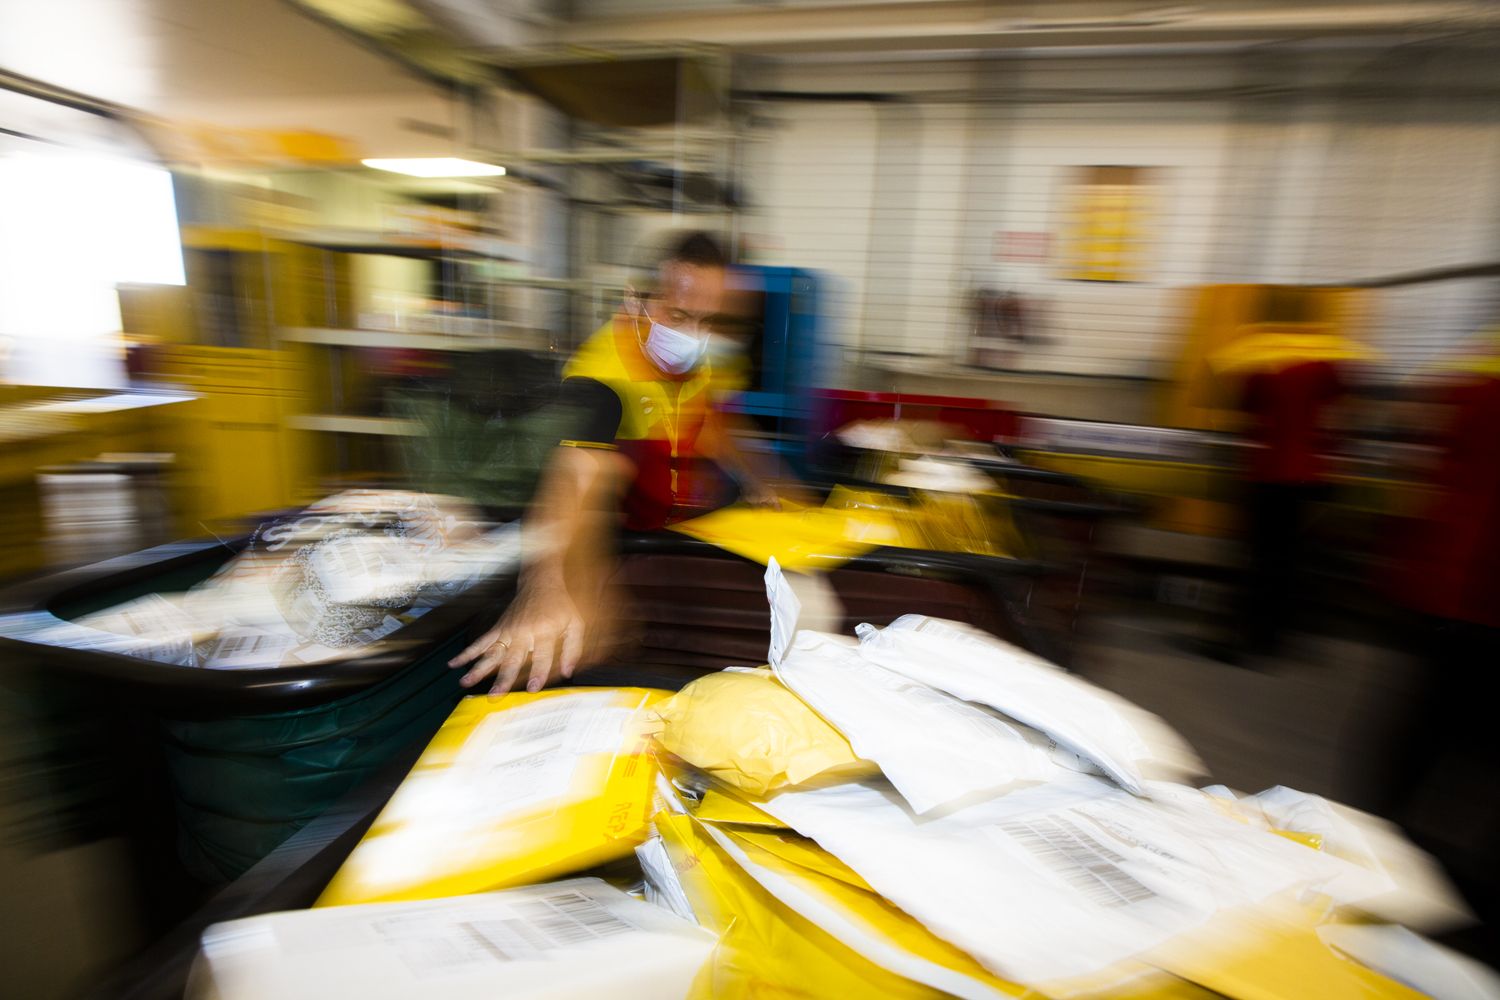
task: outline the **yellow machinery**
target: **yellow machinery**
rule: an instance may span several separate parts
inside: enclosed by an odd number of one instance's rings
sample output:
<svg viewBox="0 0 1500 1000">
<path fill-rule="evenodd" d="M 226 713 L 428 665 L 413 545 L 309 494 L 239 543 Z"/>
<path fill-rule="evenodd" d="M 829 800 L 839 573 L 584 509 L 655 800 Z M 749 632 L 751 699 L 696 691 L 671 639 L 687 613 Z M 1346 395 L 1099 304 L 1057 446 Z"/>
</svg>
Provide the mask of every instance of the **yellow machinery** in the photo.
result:
<svg viewBox="0 0 1500 1000">
<path fill-rule="evenodd" d="M 187 403 L 166 401 L 152 406 L 112 405 L 106 393 L 41 386 L 0 386 L 0 508 L 6 515 L 0 519 L 0 577 L 37 571 L 46 564 L 44 515 L 38 485 L 38 471 L 109 455 L 138 455 L 162 452 Z"/>
<path fill-rule="evenodd" d="M 257 230 L 223 227 L 183 226 L 187 286 L 121 289 L 121 301 L 127 336 L 147 352 L 150 376 L 193 392 L 199 398 L 175 408 L 167 415 L 160 449 L 176 454 L 174 504 L 178 534 L 199 535 L 261 512 L 288 507 L 307 499 L 314 486 L 315 464 L 306 435 L 287 430 L 289 417 L 309 409 L 311 359 L 302 345 L 276 350 L 276 328 L 306 324 L 332 279 L 332 294 L 347 296 L 346 268 L 325 276 L 312 249 L 267 237 Z M 233 308 L 232 322 L 213 312 Z"/>
<path fill-rule="evenodd" d="M 296 447 L 302 436 L 286 432 L 286 418 L 301 407 L 299 383 L 306 375 L 289 351 L 189 346 L 163 348 L 158 355 L 158 374 L 193 391 L 199 398 L 177 407 L 165 440 L 177 457 L 177 504 L 181 533 L 191 535 L 250 514 L 293 506 L 309 473 Z"/>
</svg>

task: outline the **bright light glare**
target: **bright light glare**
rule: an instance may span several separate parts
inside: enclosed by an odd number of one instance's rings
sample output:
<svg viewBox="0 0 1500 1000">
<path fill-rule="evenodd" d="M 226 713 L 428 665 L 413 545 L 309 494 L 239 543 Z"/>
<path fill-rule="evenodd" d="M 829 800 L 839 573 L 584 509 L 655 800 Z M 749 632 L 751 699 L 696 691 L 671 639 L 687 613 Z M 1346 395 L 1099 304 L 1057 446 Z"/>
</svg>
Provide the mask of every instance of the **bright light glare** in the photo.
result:
<svg viewBox="0 0 1500 1000">
<path fill-rule="evenodd" d="M 119 358 L 120 315 L 116 288 L 121 283 L 183 284 L 185 279 L 171 174 L 153 165 L 112 157 L 75 153 L 22 154 L 0 157 L 0 338 L 9 345 L 5 377 L 18 382 L 80 386 L 115 385 L 124 377 Z"/>
<path fill-rule="evenodd" d="M 460 158 L 446 157 L 426 158 L 375 158 L 362 160 L 363 165 L 375 169 L 424 178 L 448 178 L 502 176 L 506 174 L 505 167 Z"/>
</svg>

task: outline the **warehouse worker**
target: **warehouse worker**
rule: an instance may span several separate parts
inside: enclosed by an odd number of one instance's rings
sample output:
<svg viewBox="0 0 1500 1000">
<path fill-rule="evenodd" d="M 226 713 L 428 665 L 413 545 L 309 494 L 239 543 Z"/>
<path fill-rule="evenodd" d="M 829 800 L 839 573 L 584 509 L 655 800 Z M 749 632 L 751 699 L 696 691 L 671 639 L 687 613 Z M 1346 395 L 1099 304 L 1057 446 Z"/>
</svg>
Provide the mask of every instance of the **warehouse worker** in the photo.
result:
<svg viewBox="0 0 1500 1000">
<path fill-rule="evenodd" d="M 1328 464 L 1325 456 L 1332 443 L 1331 414 L 1348 389 L 1344 364 L 1367 356 L 1358 345 L 1334 333 L 1327 324 L 1311 322 L 1308 292 L 1293 288 L 1268 289 L 1260 321 L 1208 360 L 1217 378 L 1233 387 L 1249 447 L 1244 470 L 1249 571 L 1242 617 L 1243 647 L 1212 647 L 1212 655 L 1238 662 L 1243 652 L 1266 655 L 1276 652 L 1293 600 L 1295 587 L 1307 562 L 1311 510 L 1327 489 Z"/>
<path fill-rule="evenodd" d="M 1289 289 L 1273 289 L 1265 306 L 1265 328 L 1285 336 L 1287 343 L 1279 357 L 1246 379 L 1241 405 L 1251 420 L 1248 432 L 1252 445 L 1247 467 L 1251 581 L 1246 626 L 1250 653 L 1268 655 L 1277 652 L 1300 579 L 1309 565 L 1310 522 L 1315 504 L 1325 497 L 1328 487 L 1328 454 L 1335 440 L 1331 419 L 1349 390 L 1346 364 L 1364 357 L 1359 347 L 1312 320 L 1307 293 Z"/>
<path fill-rule="evenodd" d="M 1356 804 L 1400 823 L 1442 863 L 1480 919 L 1489 923 L 1500 916 L 1500 816 L 1494 808 L 1472 807 L 1468 799 L 1500 765 L 1500 734 L 1494 724 L 1490 683 L 1500 654 L 1500 438 L 1500 330 L 1487 337 L 1479 354 L 1462 359 L 1443 376 L 1441 396 L 1446 417 L 1440 439 L 1442 452 L 1426 494 L 1427 505 L 1414 522 L 1393 569 L 1392 596 L 1411 613 L 1407 625 L 1417 668 L 1383 725 L 1378 744 L 1357 757 L 1364 774 L 1352 792 Z"/>
<path fill-rule="evenodd" d="M 616 526 L 651 531 L 723 504 L 721 468 L 738 482 L 741 500 L 774 506 L 777 495 L 734 444 L 727 416 L 715 406 L 717 382 L 705 357 L 726 301 L 726 260 L 714 239 L 700 232 L 673 238 L 660 255 L 650 287 L 627 288 L 625 302 L 613 319 L 586 341 L 565 367 L 562 399 L 581 413 L 580 428 L 551 455 L 524 525 L 525 554 L 516 597 L 498 623 L 451 661 L 450 667 L 469 667 L 462 684 L 472 687 L 493 674 L 492 694 L 505 693 L 525 676 L 526 690 L 535 691 L 560 678 L 570 678 L 610 631 L 602 605 Z"/>
</svg>

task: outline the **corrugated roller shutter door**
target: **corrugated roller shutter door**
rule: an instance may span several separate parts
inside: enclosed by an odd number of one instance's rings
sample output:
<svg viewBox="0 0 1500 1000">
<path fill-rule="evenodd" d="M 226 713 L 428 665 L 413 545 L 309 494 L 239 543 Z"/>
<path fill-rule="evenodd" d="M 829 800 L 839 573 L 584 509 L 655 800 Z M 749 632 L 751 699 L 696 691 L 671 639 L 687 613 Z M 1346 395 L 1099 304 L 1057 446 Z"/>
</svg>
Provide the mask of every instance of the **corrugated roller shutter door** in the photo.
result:
<svg viewBox="0 0 1500 1000">
<path fill-rule="evenodd" d="M 1483 263 L 1500 257 L 1496 234 L 1500 211 L 1500 129 L 1476 122 L 1395 121 L 1351 124 L 1335 130 L 1320 186 L 1321 197 L 1310 219 L 1311 230 L 1301 280 L 1337 282 L 1391 276 Z M 1467 279 L 1416 284 L 1372 293 L 1369 339 L 1385 356 L 1384 365 L 1398 372 L 1428 362 L 1451 351 L 1491 318 L 1484 314 L 1493 304 L 1494 279 Z"/>
<path fill-rule="evenodd" d="M 863 320 L 861 309 L 869 236 L 875 172 L 877 134 L 872 107 L 858 103 L 812 104 L 785 103 L 767 106 L 745 154 L 745 181 L 752 208 L 745 225 L 745 240 L 760 262 L 814 268 L 827 272 L 833 280 L 826 299 L 832 313 L 826 325 L 833 339 L 840 344 L 854 343 Z"/>
<path fill-rule="evenodd" d="M 1181 285 L 1205 281 L 1223 163 L 1227 117 L 1221 104 L 1046 103 L 997 106 L 974 100 L 976 88 L 991 80 L 987 67 L 950 63 L 945 69 L 887 73 L 848 69 L 846 80 L 823 67 L 815 79 L 782 85 L 869 90 L 872 82 L 909 87 L 902 100 L 886 102 L 770 103 L 758 108 L 764 123 L 747 159 L 746 180 L 754 210 L 746 229 L 762 260 L 821 268 L 834 276 L 840 341 L 853 356 L 911 355 L 957 363 L 970 358 L 970 294 L 978 286 L 1014 291 L 1030 304 L 1041 337 L 1013 360 L 1021 369 L 1104 374 L 1155 374 L 1169 356 L 1180 323 Z M 1070 281 L 1051 257 L 1033 263 L 1003 251 L 1010 239 L 1055 251 L 1065 189 L 1078 170 L 1113 165 L 1150 167 L 1153 205 L 1145 219 L 1147 248 L 1140 282 Z M 932 92 L 940 88 L 963 96 L 949 100 Z M 1018 76 L 1006 68 L 1005 85 L 1016 86 Z"/>
<path fill-rule="evenodd" d="M 1089 374 L 1156 374 L 1181 329 L 1181 287 L 1206 281 L 1220 192 L 1226 116 L 1219 106 L 1175 103 L 1155 107 L 1135 104 L 1056 105 L 1021 108 L 1015 116 L 1006 171 L 1001 231 L 1043 233 L 1053 249 L 1046 259 L 1033 264 L 995 262 L 990 273 L 1035 301 L 1042 314 L 1040 345 L 1026 350 L 1017 367 Z M 1144 167 L 1136 182 L 1140 201 L 1136 281 L 1086 281 L 1069 279 L 1065 262 L 1070 189 L 1088 176 L 1089 166 Z"/>
<path fill-rule="evenodd" d="M 979 286 L 1018 293 L 1040 338 L 1012 352 L 1007 367 L 1082 374 L 1167 375 L 1185 324 L 1186 289 L 1210 282 L 1347 283 L 1391 274 L 1500 260 L 1500 99 L 1500 65 L 1427 58 L 1418 74 L 1394 75 L 1380 57 L 1309 53 L 1269 65 L 1227 57 L 1113 59 L 1037 58 L 929 63 L 781 67 L 773 85 L 788 91 L 882 91 L 885 101 L 758 102 L 755 111 L 770 124 L 758 130 L 745 180 L 755 211 L 748 223 L 775 262 L 820 268 L 833 278 L 838 337 L 852 361 L 908 354 L 950 365 L 972 361 L 970 293 Z M 1442 355 L 1486 321 L 1494 281 L 1475 279 L 1372 292 L 1368 337 L 1401 369 Z M 1125 178 L 1142 189 L 1129 281 L 1082 280 L 1069 224 L 1074 186 L 1091 178 Z M 1468 96 L 1453 100 L 1455 80 Z"/>
</svg>

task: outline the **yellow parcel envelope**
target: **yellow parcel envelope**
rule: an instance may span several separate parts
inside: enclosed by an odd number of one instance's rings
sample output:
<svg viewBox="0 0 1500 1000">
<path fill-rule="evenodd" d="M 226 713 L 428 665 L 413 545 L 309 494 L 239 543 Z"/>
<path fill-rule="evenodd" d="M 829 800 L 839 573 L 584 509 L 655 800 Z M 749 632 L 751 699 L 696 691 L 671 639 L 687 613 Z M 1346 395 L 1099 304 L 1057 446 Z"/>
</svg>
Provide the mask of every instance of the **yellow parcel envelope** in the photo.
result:
<svg viewBox="0 0 1500 1000">
<path fill-rule="evenodd" d="M 657 769 L 651 752 L 649 711 L 667 692 L 635 688 L 572 688 L 531 693 L 513 693 L 502 698 L 470 697 L 461 702 L 428 746 L 413 769 L 323 893 L 317 906 L 444 897 L 543 881 L 629 855 L 647 837 Z"/>
</svg>

